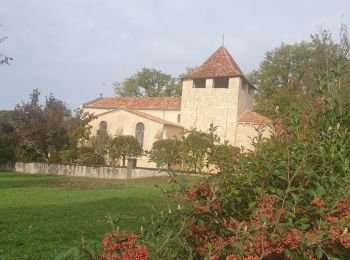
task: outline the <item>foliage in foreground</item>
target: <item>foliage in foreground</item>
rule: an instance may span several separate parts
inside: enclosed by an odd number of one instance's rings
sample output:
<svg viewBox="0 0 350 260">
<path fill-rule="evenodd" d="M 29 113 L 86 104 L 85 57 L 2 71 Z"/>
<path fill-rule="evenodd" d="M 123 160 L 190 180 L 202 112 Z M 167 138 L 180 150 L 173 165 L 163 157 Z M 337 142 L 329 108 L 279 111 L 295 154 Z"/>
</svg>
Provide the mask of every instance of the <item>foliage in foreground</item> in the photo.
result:
<svg viewBox="0 0 350 260">
<path fill-rule="evenodd" d="M 293 124 L 290 128 L 276 131 L 269 142 L 262 142 L 255 145 L 256 152 L 241 156 L 233 169 L 223 171 L 218 175 L 189 188 L 180 185 L 180 191 L 174 196 L 178 206 L 152 219 L 138 236 L 138 245 L 145 246 L 150 259 L 289 259 L 345 259 L 350 256 L 350 148 L 350 109 L 344 106 L 337 94 L 329 98 L 318 98 L 315 102 L 315 110 L 293 118 Z M 104 247 L 110 253 L 110 259 L 118 259 L 122 252 L 119 247 Z"/>
<path fill-rule="evenodd" d="M 154 258 L 170 259 L 175 258 L 182 259 L 186 258 L 267 259 L 306 259 L 336 258 L 344 259 L 350 256 L 350 200 L 350 159 L 350 109 L 341 103 L 341 98 L 336 96 L 328 99 L 318 98 L 315 103 L 316 110 L 294 118 L 293 127 L 276 132 L 270 141 L 256 144 L 256 152 L 241 157 L 238 162 L 240 166 L 232 171 L 225 171 L 208 181 L 194 186 L 178 197 L 179 206 L 166 214 L 162 218 L 154 219 L 153 226 L 142 233 L 145 243 Z"/>
</svg>

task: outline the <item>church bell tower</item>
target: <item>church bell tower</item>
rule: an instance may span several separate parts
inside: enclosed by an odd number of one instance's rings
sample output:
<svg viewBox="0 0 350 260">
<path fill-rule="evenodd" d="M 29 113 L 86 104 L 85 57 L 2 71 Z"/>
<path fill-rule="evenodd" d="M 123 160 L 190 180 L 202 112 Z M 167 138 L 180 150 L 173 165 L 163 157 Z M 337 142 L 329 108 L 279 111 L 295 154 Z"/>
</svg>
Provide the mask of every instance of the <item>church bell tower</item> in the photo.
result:
<svg viewBox="0 0 350 260">
<path fill-rule="evenodd" d="M 183 76 L 182 96 L 181 105 L 181 125 L 186 129 L 191 129 L 195 128 L 202 131 L 207 131 L 211 123 L 218 126 L 217 133 L 223 143 L 226 139 L 230 144 L 235 145 L 236 127 L 237 120 L 244 112 L 253 108 L 253 95 L 255 88 L 244 75 L 241 70 L 225 47 L 223 45 L 217 50 L 199 67 L 189 74 Z"/>
</svg>

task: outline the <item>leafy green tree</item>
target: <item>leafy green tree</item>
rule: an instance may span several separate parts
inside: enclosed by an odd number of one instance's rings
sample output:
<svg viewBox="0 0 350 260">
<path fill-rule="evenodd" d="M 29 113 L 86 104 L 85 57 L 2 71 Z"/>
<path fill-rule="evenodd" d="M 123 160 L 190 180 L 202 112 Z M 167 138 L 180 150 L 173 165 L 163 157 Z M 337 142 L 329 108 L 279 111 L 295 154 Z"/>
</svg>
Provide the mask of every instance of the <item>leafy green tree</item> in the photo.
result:
<svg viewBox="0 0 350 260">
<path fill-rule="evenodd" d="M 80 165 L 91 166 L 98 166 L 105 165 L 105 157 L 102 155 L 98 153 L 97 153 L 93 147 L 89 147 L 85 146 L 83 147 L 79 147 L 77 150 L 77 158 L 74 162 Z"/>
<path fill-rule="evenodd" d="M 15 145 L 16 143 L 14 138 L 13 137 L 13 132 L 14 130 L 13 125 L 11 121 L 11 112 L 9 111 L 0 111 L 0 155 L 1 153 L 0 159 L 0 163 L 2 163 L 14 161 L 15 157 Z"/>
<path fill-rule="evenodd" d="M 31 160 L 48 161 L 48 146 L 46 141 L 47 137 L 46 120 L 42 112 L 42 108 L 39 102 L 40 93 L 36 88 L 30 96 L 30 102 L 16 105 L 16 106 L 13 112 L 13 120 L 15 128 L 16 139 L 18 140 L 18 156 L 20 160 Z"/>
<path fill-rule="evenodd" d="M 61 150 L 59 155 L 59 159 L 61 163 L 71 164 L 78 163 L 78 159 L 79 155 L 82 151 L 81 147 L 85 147 L 90 140 L 91 127 L 89 124 L 92 120 L 96 118 L 96 116 L 92 114 L 87 112 L 83 112 L 83 110 L 77 109 L 72 117 L 69 118 L 66 123 L 67 127 L 68 135 L 68 141 L 67 148 Z M 80 162 L 82 162 L 82 155 L 80 158 Z"/>
<path fill-rule="evenodd" d="M 46 97 L 45 105 L 42 111 L 44 119 L 45 125 L 44 127 L 46 131 L 46 142 L 48 154 L 48 158 L 51 160 L 53 156 L 57 156 L 57 154 L 61 149 L 67 148 L 69 141 L 67 122 L 71 117 L 71 113 L 69 109 L 65 105 L 62 101 L 57 99 L 51 94 L 49 97 Z"/>
<path fill-rule="evenodd" d="M 310 41 L 293 44 L 283 44 L 275 49 L 266 53 L 265 58 L 261 63 L 259 69 L 252 72 L 249 76 L 250 80 L 258 87 L 257 93 L 255 97 L 255 110 L 271 118 L 282 118 L 288 125 L 291 111 L 309 111 L 314 105 L 313 100 L 322 93 L 337 91 L 340 85 L 347 89 L 343 91 L 344 96 L 344 100 L 349 99 L 350 85 L 350 63 L 349 58 L 350 50 L 349 35 L 346 26 L 342 26 L 340 41 L 336 43 L 329 32 L 324 30 L 320 34 L 312 35 Z"/>
<path fill-rule="evenodd" d="M 234 171 L 238 166 L 238 161 L 240 153 L 240 149 L 237 147 L 233 146 L 229 144 L 220 144 L 218 145 L 214 145 L 209 154 L 208 161 L 209 164 L 212 165 L 217 168 L 219 172 L 225 172 Z"/>
<path fill-rule="evenodd" d="M 74 148 L 79 147 L 85 145 L 86 141 L 90 140 L 91 127 L 89 124 L 91 121 L 97 118 L 97 116 L 88 112 L 84 112 L 84 111 L 80 109 L 76 109 L 74 115 L 67 122 L 69 145 L 70 148 Z"/>
<path fill-rule="evenodd" d="M 173 165 L 180 165 L 182 161 L 182 154 L 183 152 L 182 147 L 182 143 L 180 140 L 174 139 L 167 139 L 163 140 L 159 140 L 153 143 L 151 151 L 149 151 L 148 155 L 151 161 L 155 162 L 159 168 L 160 167 L 167 166 L 168 169 L 170 169 L 172 164 Z"/>
<path fill-rule="evenodd" d="M 46 98 L 44 107 L 40 103 L 40 93 L 36 88 L 30 96 L 30 101 L 26 103 L 23 102 L 17 105 L 12 113 L 12 118 L 16 143 L 17 159 L 24 161 L 35 161 L 60 162 L 61 155 L 59 154 L 64 150 L 70 150 L 75 151 L 78 146 L 84 143 L 84 139 L 88 136 L 90 127 L 87 124 L 95 117 L 86 113 L 80 112 L 73 116 L 70 111 L 63 102 L 57 99 L 52 95 Z M 74 154 L 73 152 L 69 153 L 66 154 Z"/>
<path fill-rule="evenodd" d="M 91 141 L 92 147 L 94 150 L 96 154 L 105 159 L 103 164 L 106 164 L 106 159 L 108 155 L 108 147 L 111 142 L 112 139 L 111 138 L 106 131 L 97 130 L 97 131 L 96 135 L 91 138 Z"/>
<path fill-rule="evenodd" d="M 117 164 L 118 160 L 121 160 L 123 166 L 126 166 L 126 159 L 129 158 L 134 158 L 140 156 L 142 152 L 141 146 L 134 136 L 128 135 L 120 135 L 113 138 L 113 139 L 108 146 L 108 154 L 111 161 L 112 166 L 113 165 Z"/>
<path fill-rule="evenodd" d="M 209 168 L 209 163 L 208 159 L 209 155 L 215 144 L 219 142 L 219 138 L 215 133 L 217 127 L 214 127 L 211 123 L 208 133 L 200 131 L 194 129 L 187 132 L 183 139 L 182 145 L 183 149 L 183 160 L 185 167 L 185 169 L 191 171 L 195 173 L 199 173 L 203 171 L 204 167 Z"/>
<path fill-rule="evenodd" d="M 130 96 L 141 97 L 145 96 L 149 97 L 166 96 L 177 96 L 181 95 L 181 87 L 179 79 L 173 77 L 169 74 L 164 73 L 160 70 L 144 68 L 122 82 L 117 82 L 113 83 L 114 89 L 118 96 Z"/>
</svg>

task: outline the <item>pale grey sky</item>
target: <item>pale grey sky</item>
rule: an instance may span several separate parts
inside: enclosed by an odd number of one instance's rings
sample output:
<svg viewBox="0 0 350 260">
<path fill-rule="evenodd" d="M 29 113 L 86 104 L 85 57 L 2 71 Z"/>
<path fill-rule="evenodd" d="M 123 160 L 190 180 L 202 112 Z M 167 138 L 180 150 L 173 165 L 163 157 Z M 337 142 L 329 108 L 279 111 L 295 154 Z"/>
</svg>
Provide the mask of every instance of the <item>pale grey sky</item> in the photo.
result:
<svg viewBox="0 0 350 260">
<path fill-rule="evenodd" d="M 22 100 L 28 100 L 28 96 L 34 88 L 38 88 L 44 96 L 52 93 L 72 108 L 97 97 L 101 92 L 105 96 L 113 96 L 112 82 L 122 80 L 144 67 L 153 67 L 174 75 L 182 73 L 186 67 L 199 65 L 221 45 L 221 34 L 225 33 L 225 45 L 245 73 L 257 68 L 264 57 L 265 53 L 283 43 L 291 43 L 309 39 L 310 34 L 319 32 L 321 28 L 329 29 L 337 37 L 341 23 L 350 24 L 350 0 L 247 0 L 243 1 L 227 0 L 127 0 L 0 0 L 0 36 L 8 36 L 7 40 L 0 44 L 0 52 L 15 59 L 10 66 L 0 66 L 0 109 L 11 109 Z"/>
</svg>

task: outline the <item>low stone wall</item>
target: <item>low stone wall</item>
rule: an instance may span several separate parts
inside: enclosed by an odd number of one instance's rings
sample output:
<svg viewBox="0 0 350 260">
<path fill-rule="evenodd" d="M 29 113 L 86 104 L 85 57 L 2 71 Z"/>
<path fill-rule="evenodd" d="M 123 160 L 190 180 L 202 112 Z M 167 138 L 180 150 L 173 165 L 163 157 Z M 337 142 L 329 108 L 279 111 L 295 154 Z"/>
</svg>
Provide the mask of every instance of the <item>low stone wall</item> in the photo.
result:
<svg viewBox="0 0 350 260">
<path fill-rule="evenodd" d="M 108 167 L 99 166 L 93 167 L 89 166 L 71 165 L 48 164 L 42 163 L 29 163 L 15 162 L 17 163 L 12 163 L 0 165 L 0 170 L 4 170 L 22 172 L 32 174 L 55 175 L 79 176 L 82 177 L 103 178 L 112 179 L 124 179 L 143 178 L 147 177 L 168 176 L 167 172 L 160 172 L 156 169 L 131 168 L 131 167 L 126 168 Z"/>
</svg>

